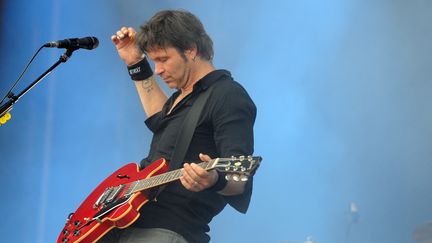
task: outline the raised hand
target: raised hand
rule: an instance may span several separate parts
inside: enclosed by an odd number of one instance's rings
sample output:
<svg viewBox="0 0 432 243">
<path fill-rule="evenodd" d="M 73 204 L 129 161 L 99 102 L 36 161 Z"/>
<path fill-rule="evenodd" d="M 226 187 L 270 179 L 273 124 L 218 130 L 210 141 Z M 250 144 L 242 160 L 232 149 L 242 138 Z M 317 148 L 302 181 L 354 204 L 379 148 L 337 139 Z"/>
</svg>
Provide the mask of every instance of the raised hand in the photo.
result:
<svg viewBox="0 0 432 243">
<path fill-rule="evenodd" d="M 123 27 L 115 33 L 117 34 L 111 36 L 111 39 L 116 48 L 121 59 L 128 65 L 132 65 L 136 63 L 143 58 L 143 54 L 137 45 L 136 38 L 137 32 L 133 28 L 129 27 Z"/>
</svg>

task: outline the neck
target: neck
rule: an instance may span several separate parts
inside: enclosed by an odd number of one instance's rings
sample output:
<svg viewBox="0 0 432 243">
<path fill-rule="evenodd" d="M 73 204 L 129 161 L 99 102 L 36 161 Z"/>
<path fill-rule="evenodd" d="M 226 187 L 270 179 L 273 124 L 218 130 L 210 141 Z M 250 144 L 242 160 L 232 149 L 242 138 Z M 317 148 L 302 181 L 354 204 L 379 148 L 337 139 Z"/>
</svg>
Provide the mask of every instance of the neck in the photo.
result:
<svg viewBox="0 0 432 243">
<path fill-rule="evenodd" d="M 195 65 L 193 65 L 190 71 L 189 77 L 187 82 L 185 86 L 180 89 L 182 95 L 184 96 L 192 92 L 193 88 L 194 85 L 205 76 L 209 73 L 216 69 L 214 67 L 210 62 L 204 61 L 199 60 L 201 61 L 196 60 L 199 62 Z"/>
</svg>

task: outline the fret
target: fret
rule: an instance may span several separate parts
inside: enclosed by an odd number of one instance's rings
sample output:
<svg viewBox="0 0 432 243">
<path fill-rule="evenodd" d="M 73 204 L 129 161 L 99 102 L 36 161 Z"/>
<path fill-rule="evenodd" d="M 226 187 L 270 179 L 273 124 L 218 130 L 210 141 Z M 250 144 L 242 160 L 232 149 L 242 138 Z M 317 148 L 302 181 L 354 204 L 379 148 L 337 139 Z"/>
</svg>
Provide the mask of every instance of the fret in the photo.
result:
<svg viewBox="0 0 432 243">
<path fill-rule="evenodd" d="M 155 176 L 151 178 L 150 178 L 148 187 L 149 186 L 157 186 L 158 182 L 157 184 L 159 177 L 159 175 Z"/>
<path fill-rule="evenodd" d="M 177 170 L 173 171 L 172 175 L 172 179 L 180 178 L 182 175 L 182 174 L 181 170 Z"/>
<path fill-rule="evenodd" d="M 165 174 L 165 181 L 170 181 L 174 179 L 173 175 L 175 174 L 173 172 L 169 172 Z"/>
<path fill-rule="evenodd" d="M 165 181 L 165 177 L 164 179 L 165 175 L 164 173 L 163 175 L 159 175 L 158 181 L 158 185 L 160 185 L 164 183 Z"/>
<path fill-rule="evenodd" d="M 159 175 L 157 175 L 148 179 L 148 183 L 147 188 L 154 186 L 157 186 L 158 182 L 157 184 L 159 177 Z"/>
<path fill-rule="evenodd" d="M 162 184 L 166 182 L 167 181 L 166 176 L 167 178 L 167 173 L 160 175 L 159 185 L 160 184 Z"/>
<path fill-rule="evenodd" d="M 143 183 L 145 182 L 143 182 L 139 180 L 138 180 L 136 185 L 133 191 L 131 192 L 134 192 L 142 190 L 143 186 Z"/>
</svg>

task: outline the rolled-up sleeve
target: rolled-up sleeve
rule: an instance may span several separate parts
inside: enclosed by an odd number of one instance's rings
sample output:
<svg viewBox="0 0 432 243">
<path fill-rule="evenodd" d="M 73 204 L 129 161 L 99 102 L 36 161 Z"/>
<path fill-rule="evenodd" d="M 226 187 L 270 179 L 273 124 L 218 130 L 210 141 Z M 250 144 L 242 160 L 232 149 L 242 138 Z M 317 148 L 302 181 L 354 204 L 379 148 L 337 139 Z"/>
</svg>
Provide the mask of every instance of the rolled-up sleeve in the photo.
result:
<svg viewBox="0 0 432 243">
<path fill-rule="evenodd" d="M 253 128 L 256 116 L 256 107 L 255 105 L 247 93 L 241 86 L 234 82 L 231 88 L 225 89 L 216 103 L 213 115 L 213 122 L 214 136 L 218 153 L 221 157 L 244 156 L 252 155 L 254 151 L 254 143 Z M 252 179 L 251 177 L 246 185 L 244 193 L 239 195 L 225 197 L 226 201 L 239 212 L 246 213 L 250 201 L 252 190 Z"/>
<path fill-rule="evenodd" d="M 158 130 L 160 123 L 160 121 L 162 117 L 162 112 L 157 112 L 145 120 L 145 123 L 148 128 L 154 133 Z"/>
</svg>

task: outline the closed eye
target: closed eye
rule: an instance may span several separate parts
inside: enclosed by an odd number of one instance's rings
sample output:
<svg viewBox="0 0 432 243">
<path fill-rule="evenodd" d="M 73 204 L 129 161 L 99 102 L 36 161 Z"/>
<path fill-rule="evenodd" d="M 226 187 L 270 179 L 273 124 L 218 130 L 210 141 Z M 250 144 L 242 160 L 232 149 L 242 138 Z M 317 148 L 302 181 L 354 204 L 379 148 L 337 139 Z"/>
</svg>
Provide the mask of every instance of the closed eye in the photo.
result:
<svg viewBox="0 0 432 243">
<path fill-rule="evenodd" d="M 162 62 L 160 63 L 165 63 L 168 59 L 168 57 L 160 57 L 162 58 L 158 58 L 154 61 Z"/>
</svg>

